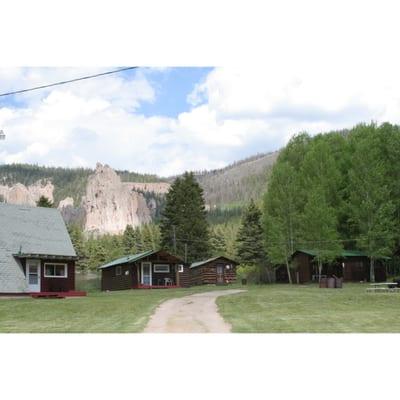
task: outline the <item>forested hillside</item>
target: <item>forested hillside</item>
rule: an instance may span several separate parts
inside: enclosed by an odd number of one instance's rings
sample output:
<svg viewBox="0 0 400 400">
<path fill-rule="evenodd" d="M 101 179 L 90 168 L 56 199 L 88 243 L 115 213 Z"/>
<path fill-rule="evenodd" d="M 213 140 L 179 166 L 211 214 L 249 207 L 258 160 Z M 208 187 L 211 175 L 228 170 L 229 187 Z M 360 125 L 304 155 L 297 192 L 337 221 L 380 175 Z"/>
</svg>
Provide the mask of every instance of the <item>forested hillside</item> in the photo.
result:
<svg viewBox="0 0 400 400">
<path fill-rule="evenodd" d="M 257 155 L 240 161 L 221 169 L 196 173 L 196 177 L 201 186 L 203 187 L 206 203 L 211 209 L 223 207 L 227 205 L 242 206 L 248 203 L 249 199 L 260 199 L 265 189 L 271 169 L 279 153 L 277 152 Z"/>
<path fill-rule="evenodd" d="M 243 206 L 251 199 L 260 200 L 268 179 L 271 168 L 277 157 L 278 152 L 258 155 L 237 162 L 222 169 L 195 173 L 196 178 L 204 190 L 205 201 L 210 212 L 209 216 L 210 222 L 220 223 L 240 218 Z M 54 201 L 56 205 L 63 199 L 67 197 L 72 197 L 75 204 L 80 204 L 81 198 L 85 193 L 88 177 L 95 172 L 91 168 L 72 168 L 52 167 L 24 164 L 12 164 L 10 165 L 0 165 L 0 185 L 13 185 L 20 182 L 26 186 L 31 185 L 40 180 L 50 180 L 54 186 Z M 172 182 L 173 178 L 164 179 L 152 174 L 141 174 L 125 170 L 117 172 L 123 182 Z M 157 219 L 163 206 L 163 196 L 158 196 L 156 200 L 157 204 Z"/>
</svg>

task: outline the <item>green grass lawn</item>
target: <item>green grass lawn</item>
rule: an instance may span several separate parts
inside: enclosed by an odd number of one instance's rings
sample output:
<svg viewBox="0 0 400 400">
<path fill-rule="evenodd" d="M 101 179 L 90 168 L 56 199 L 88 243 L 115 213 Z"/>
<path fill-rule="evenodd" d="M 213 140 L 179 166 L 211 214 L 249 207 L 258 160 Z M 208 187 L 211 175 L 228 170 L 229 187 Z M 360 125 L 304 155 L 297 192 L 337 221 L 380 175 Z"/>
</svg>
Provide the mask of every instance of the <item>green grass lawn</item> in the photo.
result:
<svg viewBox="0 0 400 400">
<path fill-rule="evenodd" d="M 400 332 L 400 293 L 386 293 L 380 294 L 366 293 L 367 284 L 345 284 L 343 289 L 320 289 L 315 285 L 277 285 L 246 286 L 247 292 L 218 298 L 217 303 L 220 311 L 225 320 L 231 323 L 234 332 L 395 332 Z M 242 286 L 235 285 L 226 287 L 206 286 L 187 289 L 149 290 L 130 290 L 104 293 L 97 291 L 90 291 L 87 297 L 56 300 L 23 298 L 13 299 L 0 299 L 0 332 L 89 332 L 107 333 L 112 332 L 141 332 L 155 308 L 164 300 L 204 291 L 229 289 Z"/>
<path fill-rule="evenodd" d="M 266 332 L 270 333 L 311 332 L 319 333 L 350 332 L 400 332 L 400 293 L 366 293 L 367 284 L 344 284 L 344 289 L 320 289 L 315 285 L 292 285 L 277 284 L 273 285 L 255 286 L 249 285 L 246 293 L 217 298 L 218 307 L 224 319 L 232 324 L 233 332 Z"/>
<path fill-rule="evenodd" d="M 59 299 L 34 299 L 30 298 L 0 299 L 0 332 L 27 333 L 33 332 L 40 333 L 55 332 L 62 333 L 73 332 L 77 333 L 88 332 L 104 333 L 117 332 L 141 332 L 155 308 L 163 301 L 172 298 L 210 290 L 221 289 L 214 286 L 209 287 L 199 287 L 187 289 L 129 290 L 104 293 L 105 292 L 93 291 L 89 292 L 87 297 Z"/>
</svg>

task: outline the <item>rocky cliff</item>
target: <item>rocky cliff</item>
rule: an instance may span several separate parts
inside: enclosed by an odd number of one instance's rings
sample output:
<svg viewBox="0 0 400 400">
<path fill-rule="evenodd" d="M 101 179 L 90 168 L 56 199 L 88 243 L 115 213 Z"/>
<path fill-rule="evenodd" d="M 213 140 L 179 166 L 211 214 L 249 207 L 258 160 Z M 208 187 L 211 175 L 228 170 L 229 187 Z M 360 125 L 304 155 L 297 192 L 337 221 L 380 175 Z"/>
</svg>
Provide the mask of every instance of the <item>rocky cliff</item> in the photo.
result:
<svg viewBox="0 0 400 400">
<path fill-rule="evenodd" d="M 111 234 L 118 234 L 123 232 L 127 225 L 138 226 L 142 224 L 151 222 L 151 215 L 150 210 L 143 195 L 134 190 L 133 186 L 123 183 L 117 173 L 107 165 L 103 165 L 98 163 L 94 174 L 89 177 L 86 189 L 86 194 L 82 200 L 82 206 L 85 216 L 84 230 L 89 233 L 100 234 L 110 233 Z"/>
<path fill-rule="evenodd" d="M 151 221 L 158 211 L 160 201 L 169 189 L 170 185 L 164 182 L 152 183 L 122 182 L 120 177 L 113 169 L 106 165 L 97 164 L 96 169 L 88 178 L 85 189 L 85 193 L 80 202 L 74 203 L 74 199 L 69 196 L 58 202 L 58 207 L 66 223 L 77 223 L 88 233 L 99 235 L 104 234 L 118 234 L 123 232 L 127 225 L 138 226 Z M 12 185 L 0 185 L 0 200 L 8 203 L 35 206 L 40 196 L 44 196 L 54 202 L 54 184 L 49 180 L 40 180 L 33 184 L 26 186 L 20 183 L 16 183 Z"/>
<path fill-rule="evenodd" d="M 35 206 L 40 197 L 43 196 L 47 197 L 49 200 L 53 202 L 53 195 L 54 187 L 52 183 L 48 181 L 41 181 L 41 180 L 32 185 L 26 186 L 20 183 L 10 186 L 0 185 L 0 196 L 2 200 L 8 203 Z"/>
</svg>

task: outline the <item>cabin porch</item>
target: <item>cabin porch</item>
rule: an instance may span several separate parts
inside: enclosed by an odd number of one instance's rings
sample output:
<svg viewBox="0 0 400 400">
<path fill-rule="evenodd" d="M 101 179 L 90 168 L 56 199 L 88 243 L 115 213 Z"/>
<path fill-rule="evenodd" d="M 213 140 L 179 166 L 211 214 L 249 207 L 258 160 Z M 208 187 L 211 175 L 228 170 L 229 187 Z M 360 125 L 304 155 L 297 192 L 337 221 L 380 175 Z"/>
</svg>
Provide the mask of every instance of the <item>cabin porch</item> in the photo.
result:
<svg viewBox="0 0 400 400">
<path fill-rule="evenodd" d="M 163 263 L 156 263 L 148 261 L 143 261 L 145 262 L 137 263 L 132 267 L 137 270 L 133 272 L 134 283 L 133 288 L 144 289 L 168 289 L 180 287 L 180 281 L 179 277 L 180 265 L 169 263 L 171 264 Z"/>
</svg>

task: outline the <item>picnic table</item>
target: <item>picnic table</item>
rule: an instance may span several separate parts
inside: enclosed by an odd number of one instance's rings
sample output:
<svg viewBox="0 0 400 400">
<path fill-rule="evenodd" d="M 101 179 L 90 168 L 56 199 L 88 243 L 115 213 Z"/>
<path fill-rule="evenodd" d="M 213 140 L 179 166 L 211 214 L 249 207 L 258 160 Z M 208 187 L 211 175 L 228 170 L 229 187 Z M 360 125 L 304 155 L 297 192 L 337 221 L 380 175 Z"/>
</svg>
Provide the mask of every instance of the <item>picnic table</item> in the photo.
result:
<svg viewBox="0 0 400 400">
<path fill-rule="evenodd" d="M 396 282 L 381 282 L 377 283 L 371 283 L 370 285 L 371 287 L 367 289 L 367 292 L 396 292 L 400 291 L 400 288 L 396 287 L 399 284 Z"/>
</svg>

